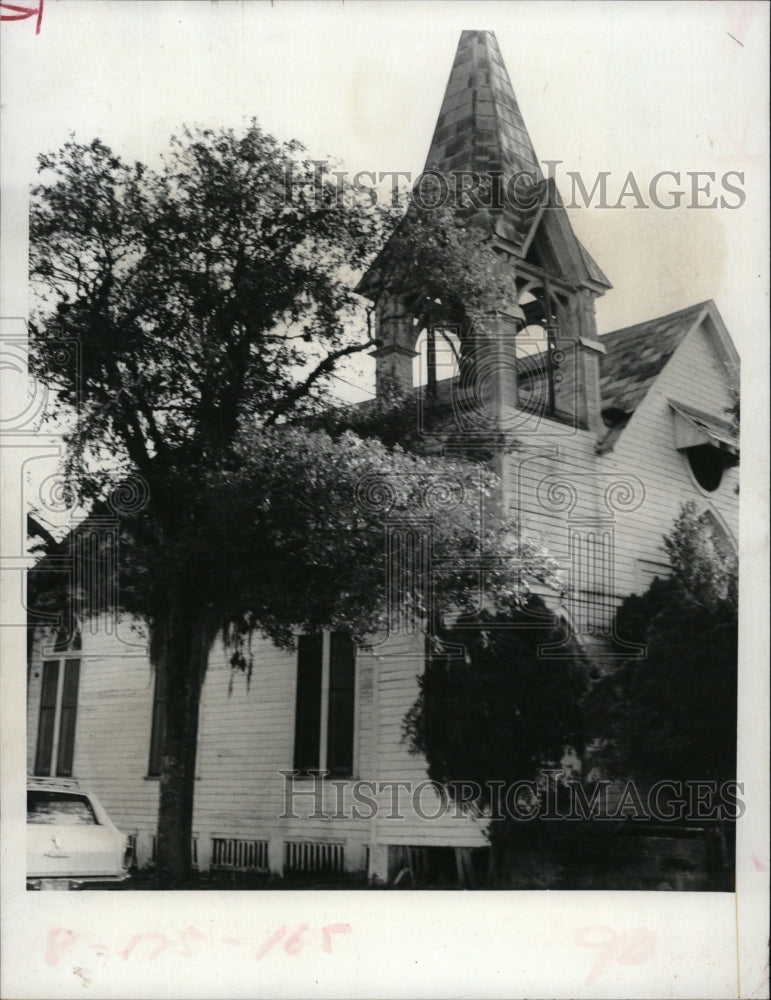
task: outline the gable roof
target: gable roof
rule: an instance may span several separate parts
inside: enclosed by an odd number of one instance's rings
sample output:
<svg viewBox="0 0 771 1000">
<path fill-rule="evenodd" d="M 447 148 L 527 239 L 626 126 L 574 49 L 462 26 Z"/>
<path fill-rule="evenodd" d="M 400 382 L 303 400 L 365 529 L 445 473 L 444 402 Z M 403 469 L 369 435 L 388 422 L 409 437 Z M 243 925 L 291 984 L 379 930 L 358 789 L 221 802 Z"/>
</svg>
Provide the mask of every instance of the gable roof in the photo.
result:
<svg viewBox="0 0 771 1000">
<path fill-rule="evenodd" d="M 534 242 L 536 247 L 552 257 L 552 270 L 572 283 L 591 286 L 596 293 L 602 294 L 613 286 L 577 237 L 553 178 L 548 178 L 543 182 L 539 200 L 543 206 L 533 220 L 523 248 L 525 252 Z M 497 234 L 507 236 L 500 224 L 496 228 Z M 509 205 L 504 205 L 504 215 Z"/>
<path fill-rule="evenodd" d="M 685 337 L 700 321 L 711 302 L 702 302 L 670 314 L 601 335 L 599 339 L 607 350 L 600 360 L 600 378 L 603 409 L 611 409 L 631 414 L 642 401 L 654 381 Z"/>
<path fill-rule="evenodd" d="M 592 281 L 611 289 L 612 285 L 602 270 L 587 250 L 580 240 L 576 239 L 585 266 L 589 277 Z"/>
</svg>

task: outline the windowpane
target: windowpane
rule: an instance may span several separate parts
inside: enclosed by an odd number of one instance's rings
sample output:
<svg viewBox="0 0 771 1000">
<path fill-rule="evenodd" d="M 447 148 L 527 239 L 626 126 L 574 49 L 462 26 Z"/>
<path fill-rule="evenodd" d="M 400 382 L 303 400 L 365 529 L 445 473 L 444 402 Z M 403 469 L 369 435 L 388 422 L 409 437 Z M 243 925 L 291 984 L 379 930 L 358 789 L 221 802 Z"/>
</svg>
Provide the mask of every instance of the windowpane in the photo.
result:
<svg viewBox="0 0 771 1000">
<path fill-rule="evenodd" d="M 355 648 L 350 636 L 345 633 L 333 633 L 331 637 L 330 650 L 329 711 L 328 721 L 327 768 L 331 774 L 337 776 L 350 775 L 353 770 L 354 689 L 355 685 Z"/>
<path fill-rule="evenodd" d="M 322 652 L 322 635 L 299 636 L 298 643 L 298 660 L 295 737 L 294 768 L 305 774 L 319 767 L 319 759 L 321 720 Z"/>
<path fill-rule="evenodd" d="M 56 702 L 59 671 L 59 661 L 45 661 L 43 664 L 43 673 L 41 689 L 41 706 L 48 708 L 55 708 Z"/>
<path fill-rule="evenodd" d="M 64 670 L 62 701 L 62 707 L 72 708 L 77 706 L 80 660 L 78 659 L 70 659 L 65 661 Z"/>
<path fill-rule="evenodd" d="M 84 796 L 52 791 L 35 790 L 27 792 L 27 822 L 33 824 L 60 825 L 97 825 L 97 819 L 88 798 Z"/>
<path fill-rule="evenodd" d="M 76 724 L 80 661 L 73 659 L 65 661 L 64 668 L 63 686 L 57 759 L 57 776 L 71 776 L 73 767 L 75 732 Z"/>
<path fill-rule="evenodd" d="M 51 772 L 56 702 L 59 672 L 59 661 L 44 661 L 42 671 L 40 710 L 35 768 L 35 775 L 48 776 Z"/>
</svg>

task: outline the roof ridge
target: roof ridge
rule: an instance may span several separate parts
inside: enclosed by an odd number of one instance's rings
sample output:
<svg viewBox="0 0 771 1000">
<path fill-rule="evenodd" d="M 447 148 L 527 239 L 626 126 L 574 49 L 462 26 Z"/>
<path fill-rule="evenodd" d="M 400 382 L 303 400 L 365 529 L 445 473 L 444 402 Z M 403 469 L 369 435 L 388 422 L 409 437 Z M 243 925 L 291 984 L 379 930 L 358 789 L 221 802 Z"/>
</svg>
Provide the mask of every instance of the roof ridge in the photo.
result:
<svg viewBox="0 0 771 1000">
<path fill-rule="evenodd" d="M 614 329 L 598 335 L 600 339 L 611 337 L 615 335 L 628 333 L 648 325 L 652 323 L 656 323 L 672 319 L 690 312 L 695 312 L 703 310 L 713 303 L 713 299 L 708 299 L 688 306 L 682 307 L 669 313 L 649 317 L 649 318 L 627 326 Z"/>
<path fill-rule="evenodd" d="M 708 311 L 716 309 L 711 299 L 601 335 L 599 339 L 607 348 L 606 353 L 600 360 L 601 393 L 604 407 L 617 409 L 630 413 L 636 409 L 655 380 L 686 337 Z"/>
</svg>

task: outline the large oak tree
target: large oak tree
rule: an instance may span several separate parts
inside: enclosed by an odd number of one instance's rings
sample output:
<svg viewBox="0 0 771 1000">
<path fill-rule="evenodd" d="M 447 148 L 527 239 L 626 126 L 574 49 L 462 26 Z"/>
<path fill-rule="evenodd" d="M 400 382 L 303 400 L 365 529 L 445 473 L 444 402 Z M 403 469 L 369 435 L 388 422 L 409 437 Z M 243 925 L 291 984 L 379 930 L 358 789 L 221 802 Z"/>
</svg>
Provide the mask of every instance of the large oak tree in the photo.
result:
<svg viewBox="0 0 771 1000">
<path fill-rule="evenodd" d="M 296 629 L 347 628 L 360 640 L 383 628 L 383 609 L 395 595 L 387 590 L 383 518 L 416 518 L 429 526 L 445 568 L 431 580 L 411 580 L 395 596 L 435 622 L 449 608 L 468 610 L 518 600 L 532 577 L 546 578 L 553 568 L 537 548 L 518 549 L 490 501 L 495 492 L 491 473 L 463 462 L 409 454 L 396 444 L 347 432 L 313 429 L 308 418 L 328 404 L 326 382 L 341 359 L 374 346 L 354 281 L 389 231 L 392 219 L 340 183 L 329 187 L 298 144 L 281 145 L 253 123 L 244 131 L 187 131 L 173 143 L 161 169 L 125 164 L 99 140 L 85 145 L 72 141 L 57 153 L 40 157 L 41 183 L 34 189 L 31 216 L 31 276 L 36 299 L 31 326 L 31 358 L 35 371 L 55 392 L 59 427 L 66 428 L 66 474 L 81 504 L 98 514 L 117 484 L 136 481 L 147 502 L 122 517 L 119 605 L 148 623 L 152 664 L 166 673 L 167 698 L 160 792 L 158 871 L 164 885 L 180 884 L 188 868 L 199 701 L 209 653 L 220 631 L 232 645 L 234 664 L 249 663 L 244 638 L 254 628 L 288 646 Z M 56 367 L 61 340 L 77 341 L 79 365 Z M 448 267 L 456 268 L 464 240 L 445 242 Z M 488 249 L 479 246 L 479 283 L 490 280 Z M 438 251 L 433 244 L 426 272 L 435 272 Z"/>
</svg>

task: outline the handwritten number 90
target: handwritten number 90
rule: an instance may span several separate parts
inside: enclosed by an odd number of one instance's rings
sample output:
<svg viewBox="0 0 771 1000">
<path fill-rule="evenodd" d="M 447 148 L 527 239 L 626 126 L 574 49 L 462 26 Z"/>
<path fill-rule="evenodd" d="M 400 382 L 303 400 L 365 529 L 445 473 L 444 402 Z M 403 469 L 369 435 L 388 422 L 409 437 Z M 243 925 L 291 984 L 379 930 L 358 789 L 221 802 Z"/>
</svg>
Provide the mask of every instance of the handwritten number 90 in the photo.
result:
<svg viewBox="0 0 771 1000">
<path fill-rule="evenodd" d="M 624 965 L 642 965 L 651 958 L 655 949 L 655 939 L 653 933 L 647 929 L 638 927 L 629 932 L 618 933 L 611 927 L 595 925 L 579 929 L 575 935 L 575 943 L 580 946 L 596 950 L 598 954 L 597 960 L 587 976 L 586 982 L 588 986 L 596 981 L 612 961 Z"/>
</svg>

